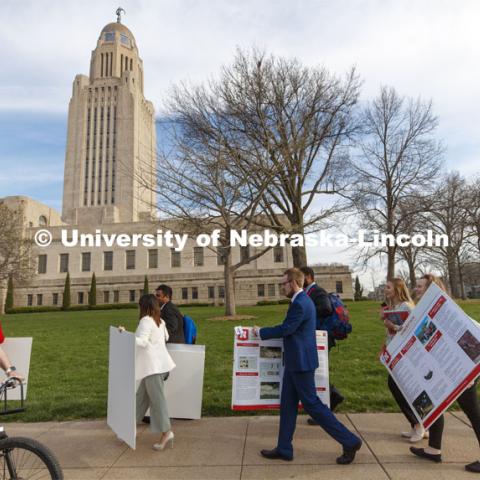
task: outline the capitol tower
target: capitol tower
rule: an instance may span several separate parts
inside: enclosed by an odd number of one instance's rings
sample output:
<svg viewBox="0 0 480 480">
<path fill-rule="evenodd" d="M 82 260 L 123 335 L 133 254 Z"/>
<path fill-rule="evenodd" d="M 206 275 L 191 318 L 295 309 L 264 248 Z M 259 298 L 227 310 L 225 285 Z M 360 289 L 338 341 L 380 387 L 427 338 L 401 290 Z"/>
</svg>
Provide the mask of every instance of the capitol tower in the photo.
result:
<svg viewBox="0 0 480 480">
<path fill-rule="evenodd" d="M 71 225 L 85 225 L 147 221 L 155 216 L 156 142 L 154 111 L 153 104 L 144 97 L 144 70 L 135 39 L 130 30 L 120 22 L 122 9 L 117 9 L 117 22 L 107 24 L 101 31 L 95 50 L 92 51 L 89 76 L 79 74 L 74 78 L 72 95 L 69 105 L 67 143 L 65 163 L 62 221 Z"/>
</svg>

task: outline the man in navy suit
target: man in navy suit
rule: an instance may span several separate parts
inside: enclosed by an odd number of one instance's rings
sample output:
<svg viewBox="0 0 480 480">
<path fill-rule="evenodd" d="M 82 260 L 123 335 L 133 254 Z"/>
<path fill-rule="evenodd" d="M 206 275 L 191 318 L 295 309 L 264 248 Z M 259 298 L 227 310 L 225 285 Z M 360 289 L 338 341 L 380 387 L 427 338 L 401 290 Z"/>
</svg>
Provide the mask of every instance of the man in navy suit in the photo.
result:
<svg viewBox="0 0 480 480">
<path fill-rule="evenodd" d="M 271 459 L 293 460 L 293 452 L 292 441 L 296 425 L 299 399 L 308 414 L 331 436 L 343 446 L 343 454 L 336 459 L 338 464 L 349 464 L 354 460 L 356 452 L 361 448 L 362 441 L 341 423 L 337 419 L 328 407 L 317 397 L 314 379 L 314 372 L 319 365 L 316 344 L 316 311 L 313 301 L 303 292 L 304 275 L 299 269 L 291 268 L 285 272 L 281 284 L 285 294 L 291 301 L 284 323 L 274 327 L 255 328 L 258 334 L 262 340 L 273 338 L 283 338 L 284 344 L 284 358 L 285 366 L 281 396 L 280 417 L 280 426 L 277 446 L 272 450 L 261 450 L 261 456 Z"/>
</svg>

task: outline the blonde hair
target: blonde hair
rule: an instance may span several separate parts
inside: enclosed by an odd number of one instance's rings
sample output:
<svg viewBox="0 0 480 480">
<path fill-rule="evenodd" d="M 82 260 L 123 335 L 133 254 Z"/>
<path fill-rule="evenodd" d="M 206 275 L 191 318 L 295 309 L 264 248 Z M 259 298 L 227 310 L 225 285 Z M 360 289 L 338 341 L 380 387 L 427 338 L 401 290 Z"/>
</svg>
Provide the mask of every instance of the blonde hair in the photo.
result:
<svg viewBox="0 0 480 480">
<path fill-rule="evenodd" d="M 394 293 L 395 291 L 395 297 L 401 302 L 406 302 L 409 306 L 413 307 L 414 303 L 412 299 L 409 291 L 403 279 L 397 278 L 391 278 L 386 281 L 389 282 L 393 285 Z"/>
<path fill-rule="evenodd" d="M 283 274 L 287 276 L 289 282 L 294 282 L 296 283 L 298 287 L 303 288 L 304 279 L 304 275 L 302 271 L 300 269 L 296 268 L 288 268 Z"/>
<path fill-rule="evenodd" d="M 447 289 L 446 289 L 445 285 L 442 280 L 438 277 L 432 274 L 424 274 L 420 279 L 426 280 L 427 283 L 426 288 L 428 288 L 432 283 L 436 284 L 439 288 L 446 292 Z"/>
</svg>

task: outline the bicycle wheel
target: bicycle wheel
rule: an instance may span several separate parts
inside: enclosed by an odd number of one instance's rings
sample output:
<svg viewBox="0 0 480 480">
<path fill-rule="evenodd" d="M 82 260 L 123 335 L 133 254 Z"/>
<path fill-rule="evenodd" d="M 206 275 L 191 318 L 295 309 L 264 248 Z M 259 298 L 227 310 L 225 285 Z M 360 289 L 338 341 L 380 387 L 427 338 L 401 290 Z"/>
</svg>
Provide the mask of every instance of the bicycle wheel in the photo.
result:
<svg viewBox="0 0 480 480">
<path fill-rule="evenodd" d="M 32 439 L 23 437 L 9 437 L 0 441 L 0 480 L 35 480 L 40 479 L 63 480 L 63 474 L 57 460 L 51 451 L 46 447 L 40 443 Z"/>
</svg>

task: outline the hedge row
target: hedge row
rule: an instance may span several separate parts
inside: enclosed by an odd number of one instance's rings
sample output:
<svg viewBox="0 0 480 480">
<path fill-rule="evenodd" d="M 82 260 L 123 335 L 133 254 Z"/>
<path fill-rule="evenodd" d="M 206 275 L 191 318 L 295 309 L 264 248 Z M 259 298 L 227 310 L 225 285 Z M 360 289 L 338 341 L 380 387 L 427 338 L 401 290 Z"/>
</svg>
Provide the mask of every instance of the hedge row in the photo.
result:
<svg viewBox="0 0 480 480">
<path fill-rule="evenodd" d="M 130 309 L 138 308 L 138 303 L 134 302 L 132 303 L 124 303 L 104 304 L 92 306 L 86 305 L 75 305 L 66 309 L 56 306 L 43 306 L 17 307 L 11 308 L 5 311 L 6 314 L 16 314 L 33 313 L 48 312 L 71 311 L 105 310 Z M 207 303 L 191 303 L 179 305 L 180 308 L 189 307 L 204 307 L 213 306 L 213 304 Z"/>
</svg>

